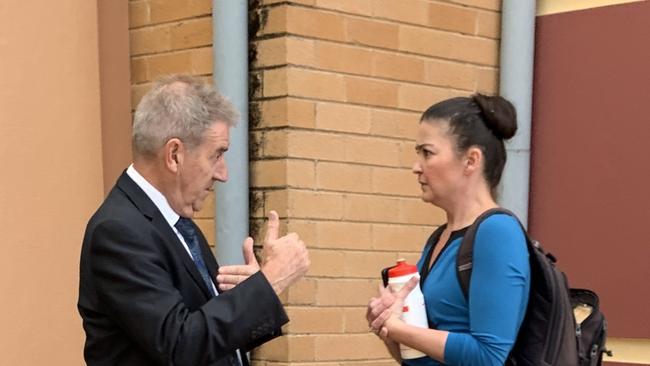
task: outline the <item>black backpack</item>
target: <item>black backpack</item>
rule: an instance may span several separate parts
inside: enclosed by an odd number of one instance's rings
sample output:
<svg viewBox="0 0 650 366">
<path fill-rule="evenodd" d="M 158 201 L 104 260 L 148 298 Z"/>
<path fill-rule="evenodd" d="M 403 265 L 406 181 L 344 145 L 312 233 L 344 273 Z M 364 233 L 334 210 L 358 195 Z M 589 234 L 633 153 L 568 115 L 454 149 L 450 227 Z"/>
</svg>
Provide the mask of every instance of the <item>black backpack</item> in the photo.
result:
<svg viewBox="0 0 650 366">
<path fill-rule="evenodd" d="M 611 352 L 605 349 L 606 333 L 606 321 L 599 309 L 598 296 L 592 291 L 584 289 L 570 289 L 565 275 L 555 266 L 556 258 L 551 254 L 545 252 L 537 241 L 531 240 L 522 224 L 522 229 L 526 237 L 531 270 L 531 284 L 528 305 L 525 316 L 513 348 L 505 364 L 512 366 L 600 366 L 602 362 L 602 354 L 606 353 L 611 356 Z M 460 286 L 466 299 L 468 298 L 470 280 L 471 276 L 474 239 L 480 223 L 490 216 L 496 214 L 506 214 L 517 218 L 513 213 L 502 208 L 497 208 L 486 211 L 478 217 L 465 233 L 458 252 L 456 267 Z M 432 234 L 427 243 L 430 256 L 445 227 L 442 226 Z M 581 323 L 576 322 L 575 314 L 588 314 Z"/>
<path fill-rule="evenodd" d="M 601 366 L 603 352 L 612 355 L 605 347 L 607 323 L 598 306 L 598 297 L 593 291 L 582 289 L 569 289 L 566 277 L 555 265 L 556 259 L 551 253 L 546 253 L 537 241 L 530 239 L 521 222 L 517 219 L 526 237 L 530 262 L 531 280 L 528 307 L 515 344 L 505 364 L 511 366 Z M 467 230 L 460 245 L 456 262 L 456 274 L 466 300 L 469 293 L 469 284 L 472 273 L 472 257 L 474 249 L 474 240 L 479 225 L 488 217 L 495 214 L 505 214 L 517 218 L 512 212 L 502 208 L 495 208 L 482 213 Z M 425 264 L 430 262 L 433 249 L 445 228 L 444 224 L 431 234 L 427 243 L 429 250 Z M 575 314 L 588 314 L 582 322 L 577 323 Z M 429 272 L 426 265 L 419 281 L 423 282 Z"/>
</svg>

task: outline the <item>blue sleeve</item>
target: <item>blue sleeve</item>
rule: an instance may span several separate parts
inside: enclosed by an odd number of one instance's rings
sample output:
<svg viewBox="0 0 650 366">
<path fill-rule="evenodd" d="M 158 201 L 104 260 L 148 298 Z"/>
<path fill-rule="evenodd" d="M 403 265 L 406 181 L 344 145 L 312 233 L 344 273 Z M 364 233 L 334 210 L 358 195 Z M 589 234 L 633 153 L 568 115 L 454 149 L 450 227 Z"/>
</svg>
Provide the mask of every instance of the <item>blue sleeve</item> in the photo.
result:
<svg viewBox="0 0 650 366">
<path fill-rule="evenodd" d="M 508 215 L 498 214 L 488 218 L 479 226 L 474 243 L 473 266 L 469 291 L 469 313 L 470 333 L 450 333 L 445 346 L 445 362 L 449 365 L 503 365 L 513 345 L 526 310 L 530 285 L 530 269 L 526 244 L 524 235 L 516 219 Z"/>
</svg>

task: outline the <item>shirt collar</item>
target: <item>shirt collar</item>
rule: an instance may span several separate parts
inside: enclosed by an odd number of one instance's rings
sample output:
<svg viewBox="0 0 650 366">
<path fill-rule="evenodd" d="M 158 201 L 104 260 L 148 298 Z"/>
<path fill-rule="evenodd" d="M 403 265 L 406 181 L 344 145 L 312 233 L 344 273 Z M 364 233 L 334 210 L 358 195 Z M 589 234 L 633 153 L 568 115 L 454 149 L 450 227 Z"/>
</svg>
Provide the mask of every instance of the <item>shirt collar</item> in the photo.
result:
<svg viewBox="0 0 650 366">
<path fill-rule="evenodd" d="M 172 228 L 181 217 L 172 209 L 164 195 L 159 191 L 150 183 L 134 168 L 133 164 L 131 164 L 126 171 L 127 175 L 139 186 L 151 200 L 162 214 L 165 219 Z"/>
</svg>

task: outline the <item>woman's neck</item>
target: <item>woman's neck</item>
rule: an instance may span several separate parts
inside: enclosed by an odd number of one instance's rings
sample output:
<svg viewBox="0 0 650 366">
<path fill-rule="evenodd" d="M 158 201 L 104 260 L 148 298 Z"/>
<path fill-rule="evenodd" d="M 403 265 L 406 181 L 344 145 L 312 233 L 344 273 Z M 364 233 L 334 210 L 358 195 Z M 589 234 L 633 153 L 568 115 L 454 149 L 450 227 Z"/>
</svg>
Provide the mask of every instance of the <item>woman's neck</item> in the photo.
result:
<svg viewBox="0 0 650 366">
<path fill-rule="evenodd" d="M 498 206 L 487 188 L 473 191 L 473 194 L 466 194 L 461 197 L 459 197 L 448 205 L 448 207 L 442 208 L 446 211 L 447 217 L 447 226 L 448 230 L 453 231 L 459 230 L 472 224 L 478 216 L 489 209 L 494 208 Z"/>
</svg>

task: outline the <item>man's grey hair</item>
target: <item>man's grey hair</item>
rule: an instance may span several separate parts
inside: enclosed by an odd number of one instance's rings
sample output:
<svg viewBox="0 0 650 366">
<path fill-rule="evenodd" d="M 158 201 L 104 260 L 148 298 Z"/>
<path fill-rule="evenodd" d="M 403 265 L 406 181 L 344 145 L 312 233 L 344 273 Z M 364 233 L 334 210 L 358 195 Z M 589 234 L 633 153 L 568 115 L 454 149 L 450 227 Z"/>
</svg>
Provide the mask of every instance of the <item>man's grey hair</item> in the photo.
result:
<svg viewBox="0 0 650 366">
<path fill-rule="evenodd" d="M 134 118 L 132 140 L 134 155 L 152 157 L 172 138 L 178 138 L 190 148 L 196 147 L 201 143 L 204 132 L 215 123 L 225 123 L 232 128 L 237 122 L 238 114 L 231 102 L 212 87 L 197 77 L 186 75 L 173 75 L 157 80 L 150 91 L 146 93 L 138 105 Z"/>
</svg>

